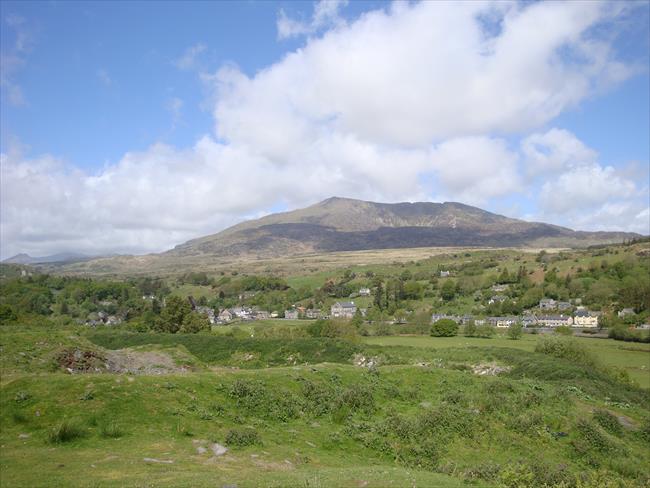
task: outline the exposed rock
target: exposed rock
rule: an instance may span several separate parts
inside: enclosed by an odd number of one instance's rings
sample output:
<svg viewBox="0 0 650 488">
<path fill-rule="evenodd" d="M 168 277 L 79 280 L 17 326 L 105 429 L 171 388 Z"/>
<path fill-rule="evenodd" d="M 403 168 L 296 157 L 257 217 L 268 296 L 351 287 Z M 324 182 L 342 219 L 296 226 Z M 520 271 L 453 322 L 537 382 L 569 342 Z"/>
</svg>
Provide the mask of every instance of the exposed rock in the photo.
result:
<svg viewBox="0 0 650 488">
<path fill-rule="evenodd" d="M 109 372 L 116 373 L 125 373 L 139 375 L 159 375 L 173 373 L 183 373 L 189 370 L 183 366 L 178 366 L 170 355 L 166 353 L 157 351 L 138 351 L 123 349 L 124 350 L 108 351 L 106 358 L 106 368 Z"/>
<path fill-rule="evenodd" d="M 210 447 L 210 448 L 216 457 L 221 456 L 225 454 L 228 450 L 226 447 L 218 443 L 213 443 Z"/>
<path fill-rule="evenodd" d="M 354 365 L 357 366 L 366 368 L 371 369 L 377 367 L 379 364 L 379 358 L 375 356 L 367 358 L 362 354 L 358 353 L 354 355 L 352 360 Z"/>
<path fill-rule="evenodd" d="M 208 451 L 207 450 L 205 447 L 201 446 L 198 447 L 197 448 L 197 453 L 200 454 L 204 454 Z"/>
<path fill-rule="evenodd" d="M 511 366 L 502 366 L 492 363 L 482 363 L 472 367 L 472 371 L 474 374 L 481 375 L 494 376 L 511 370 Z"/>
<path fill-rule="evenodd" d="M 89 350 L 83 350 L 76 348 L 68 348 L 59 352 L 55 358 L 60 367 L 64 369 L 70 374 L 85 373 L 89 373 L 93 372 L 98 373 L 106 370 L 105 364 L 105 358 L 100 352 Z"/>
<path fill-rule="evenodd" d="M 153 458 L 149 458 L 145 457 L 144 459 L 143 457 L 143 461 L 149 463 L 171 464 L 175 463 L 174 462 L 173 460 L 161 460 Z"/>
</svg>

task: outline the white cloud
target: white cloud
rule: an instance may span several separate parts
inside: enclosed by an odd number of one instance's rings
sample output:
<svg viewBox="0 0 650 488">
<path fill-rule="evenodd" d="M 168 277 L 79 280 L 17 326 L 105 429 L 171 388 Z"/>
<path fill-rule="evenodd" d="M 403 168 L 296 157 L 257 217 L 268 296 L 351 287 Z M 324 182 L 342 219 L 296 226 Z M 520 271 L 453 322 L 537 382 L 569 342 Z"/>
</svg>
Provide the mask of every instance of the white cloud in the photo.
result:
<svg viewBox="0 0 650 488">
<path fill-rule="evenodd" d="M 611 166 L 603 166 L 595 160 L 589 163 L 579 161 L 576 165 L 570 161 L 565 170 L 544 182 L 539 193 L 538 203 L 539 219 L 562 223 L 570 227 L 582 230 L 622 230 L 650 234 L 650 221 L 648 217 L 649 201 L 648 181 L 631 179 L 626 175 L 626 171 L 620 171 Z"/>
<path fill-rule="evenodd" d="M 198 59 L 201 54 L 207 49 L 206 45 L 202 43 L 198 43 L 186 49 L 182 56 L 176 60 L 173 63 L 178 69 L 183 70 L 191 70 L 197 67 Z"/>
<path fill-rule="evenodd" d="M 230 65 L 202 78 L 214 91 L 214 135 L 206 135 L 186 150 L 158 144 L 142 152 L 130 153 L 93 175 L 74 169 L 48 156 L 29 160 L 14 153 L 2 154 L 2 255 L 24 252 L 39 254 L 68 250 L 91 252 L 160 251 L 195 236 L 208 234 L 280 203 L 294 209 L 333 195 L 382 201 L 427 200 L 432 197 L 484 205 L 520 192 L 533 195 L 539 190 L 539 214 L 558 223 L 593 226 L 602 218 L 603 225 L 637 226 L 644 216 L 639 195 L 648 194 L 625 175 L 599 163 L 597 153 L 560 128 L 529 136 L 560 113 L 601 89 L 603 78 L 613 83 L 630 72 L 614 58 L 607 42 L 596 37 L 600 23 L 611 21 L 617 13 L 611 4 L 596 2 L 544 2 L 529 4 L 478 2 L 393 3 L 389 9 L 369 12 L 350 24 L 339 23 L 320 37 L 309 38 L 303 47 L 250 77 Z M 330 25 L 341 5 L 319 4 L 309 26 Z M 194 69 L 206 45 L 196 44 L 175 62 L 178 69 Z M 173 117 L 180 117 L 183 101 L 173 98 L 166 105 Z M 525 135 L 520 146 L 508 146 L 505 135 Z"/>
<path fill-rule="evenodd" d="M 346 23 L 340 14 L 340 10 L 348 4 L 348 0 L 321 0 L 314 4 L 314 9 L 311 20 L 307 22 L 290 18 L 282 8 L 278 14 L 277 27 L 279 39 L 283 39 L 316 33 L 322 29 L 334 26 L 340 26 Z"/>
<path fill-rule="evenodd" d="M 526 159 L 528 174 L 533 176 L 542 173 L 551 173 L 568 168 L 594 164 L 598 156 L 594 150 L 588 147 L 571 133 L 565 130 L 554 128 L 544 133 L 535 133 L 528 136 L 521 143 L 522 150 Z"/>
<path fill-rule="evenodd" d="M 71 249 L 88 253 L 162 251 L 193 237 L 211 233 L 278 203 L 284 203 L 291 208 L 303 206 L 333 194 L 391 201 L 407 199 L 417 187 L 417 172 L 426 162 L 426 154 L 407 150 L 380 151 L 351 137 L 329 142 L 316 149 L 323 157 L 303 153 L 288 165 L 278 165 L 244 148 L 218 143 L 206 135 L 190 149 L 180 151 L 159 143 L 140 153 L 128 153 L 118 162 L 93 175 L 76 170 L 49 156 L 29 160 L 16 153 L 3 154 L 1 161 L 1 249 L 3 257 L 21 252 L 39 255 Z"/>
<path fill-rule="evenodd" d="M 347 27 L 330 30 L 320 38 L 309 39 L 304 47 L 250 78 L 229 66 L 217 75 L 221 100 L 215 110 L 218 133 L 222 137 L 272 151 L 276 150 L 276 138 L 269 138 L 269 121 L 277 119 L 290 138 L 309 136 L 312 128 L 326 126 L 380 144 L 419 146 L 446 138 L 491 133 L 521 133 L 545 124 L 564 110 L 575 105 L 599 88 L 603 79 L 617 79 L 627 72 L 602 41 L 594 37 L 595 26 L 612 19 L 613 10 L 601 2 L 541 2 L 526 6 L 485 2 L 423 2 L 415 4 L 394 3 L 390 10 L 369 12 Z M 482 19 L 487 15 L 495 17 L 502 27 L 498 33 L 488 35 Z"/>
<path fill-rule="evenodd" d="M 628 197 L 636 192 L 636 187 L 633 182 L 619 177 L 612 166 L 604 167 L 594 164 L 571 169 L 562 174 L 556 179 L 548 181 L 543 184 L 540 196 L 540 204 L 543 209 L 555 214 L 560 214 L 568 212 L 579 212 L 597 205 L 602 205 L 614 198 L 624 198 Z"/>
<path fill-rule="evenodd" d="M 433 164 L 439 181 L 445 192 L 441 199 L 459 201 L 465 203 L 481 205 L 491 198 L 521 192 L 520 179 L 518 172 L 518 157 L 517 153 L 510 151 L 503 140 L 485 137 L 468 137 L 452 139 L 444 142 L 437 146 L 433 154 Z"/>
</svg>

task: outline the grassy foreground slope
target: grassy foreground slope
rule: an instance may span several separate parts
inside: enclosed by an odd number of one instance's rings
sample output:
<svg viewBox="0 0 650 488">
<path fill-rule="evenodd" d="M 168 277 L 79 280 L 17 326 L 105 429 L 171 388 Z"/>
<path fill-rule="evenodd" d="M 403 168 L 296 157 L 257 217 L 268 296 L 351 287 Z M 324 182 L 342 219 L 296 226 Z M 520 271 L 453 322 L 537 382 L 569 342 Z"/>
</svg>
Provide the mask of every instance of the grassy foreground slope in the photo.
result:
<svg viewBox="0 0 650 488">
<path fill-rule="evenodd" d="M 110 333 L 89 335 L 73 330 L 19 330 L 3 326 L 0 331 L 3 377 L 0 400 L 0 485 L 5 486 L 275 486 L 279 487 L 440 486 L 646 486 L 650 479 L 647 461 L 650 432 L 648 391 L 621 383 L 605 372 L 564 359 L 507 347 L 456 347 L 433 349 L 419 347 L 375 345 L 329 340 L 245 340 L 220 336 Z M 194 358 L 190 373 L 164 375 L 66 374 L 57 369 L 58 350 L 71 348 L 103 354 L 127 347 L 135 355 L 143 347 L 164 348 L 181 348 Z M 497 376 L 474 374 L 495 365 L 505 369 Z M 378 361 L 380 366 L 369 368 L 355 366 L 362 358 Z M 210 448 L 215 443 L 228 447 L 228 452 L 216 457 Z"/>
</svg>

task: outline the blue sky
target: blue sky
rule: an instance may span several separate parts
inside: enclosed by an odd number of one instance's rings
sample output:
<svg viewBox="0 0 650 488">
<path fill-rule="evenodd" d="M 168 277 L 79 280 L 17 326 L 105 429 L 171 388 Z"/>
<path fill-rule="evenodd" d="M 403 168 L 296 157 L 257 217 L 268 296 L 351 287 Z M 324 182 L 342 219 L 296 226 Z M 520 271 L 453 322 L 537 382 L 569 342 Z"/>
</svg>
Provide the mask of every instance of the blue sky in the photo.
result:
<svg viewBox="0 0 650 488">
<path fill-rule="evenodd" d="M 301 207 L 334 195 L 386 201 L 457 200 L 516 217 L 548 221 L 575 228 L 648 232 L 648 168 L 650 157 L 649 3 L 536 3 L 338 2 L 1 2 L 0 9 L 2 60 L 2 102 L 0 106 L 0 147 L 2 154 L 2 258 L 21 251 L 36 254 L 65 251 L 138 253 L 164 250 L 177 243 L 274 210 Z M 24 197 L 37 190 L 39 198 Z"/>
</svg>

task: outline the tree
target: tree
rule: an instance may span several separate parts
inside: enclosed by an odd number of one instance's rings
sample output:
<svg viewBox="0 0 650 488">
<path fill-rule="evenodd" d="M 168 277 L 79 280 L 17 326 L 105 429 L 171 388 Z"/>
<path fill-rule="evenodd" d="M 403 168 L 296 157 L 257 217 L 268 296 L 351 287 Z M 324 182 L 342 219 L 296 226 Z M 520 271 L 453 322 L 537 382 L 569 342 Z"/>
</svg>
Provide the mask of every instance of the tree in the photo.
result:
<svg viewBox="0 0 650 488">
<path fill-rule="evenodd" d="M 468 337 L 476 337 L 477 333 L 477 327 L 474 320 L 470 320 L 467 324 L 464 329 L 464 335 Z"/>
<path fill-rule="evenodd" d="M 382 310 L 385 308 L 384 305 L 385 304 L 384 299 L 383 284 L 380 280 L 377 283 L 373 301 L 374 305 L 378 310 Z"/>
<path fill-rule="evenodd" d="M 405 299 L 418 300 L 422 299 L 423 290 L 422 285 L 416 281 L 412 280 L 413 281 L 408 281 L 404 284 L 404 288 L 403 295 Z"/>
<path fill-rule="evenodd" d="M 360 329 L 363 324 L 363 317 L 361 313 L 360 309 L 357 309 L 352 319 L 351 318 L 351 323 L 355 328 Z"/>
<path fill-rule="evenodd" d="M 209 320 L 203 315 L 199 314 L 195 312 L 191 312 L 183 318 L 183 322 L 181 326 L 179 331 L 183 333 L 197 333 L 201 331 L 209 329 L 210 325 Z"/>
<path fill-rule="evenodd" d="M 447 301 L 451 301 L 455 297 L 456 289 L 455 282 L 448 280 L 442 285 L 440 293 L 443 300 Z"/>
<path fill-rule="evenodd" d="M 509 338 L 513 340 L 518 340 L 522 337 L 523 331 L 523 326 L 521 322 L 516 322 L 510 326 L 507 332 L 508 339 Z"/>
<path fill-rule="evenodd" d="M 507 268 L 504 267 L 498 279 L 498 282 L 502 284 L 509 283 L 510 283 L 511 279 Z"/>
<path fill-rule="evenodd" d="M 162 332 L 177 333 L 183 324 L 185 317 L 191 313 L 191 308 L 188 301 L 176 296 L 171 296 L 167 298 L 165 306 L 161 313 L 160 327 Z"/>
<path fill-rule="evenodd" d="M 458 332 L 458 324 L 454 321 L 450 319 L 440 319 L 433 324 L 431 328 L 431 336 L 438 337 L 449 337 L 456 336 Z"/>
</svg>

